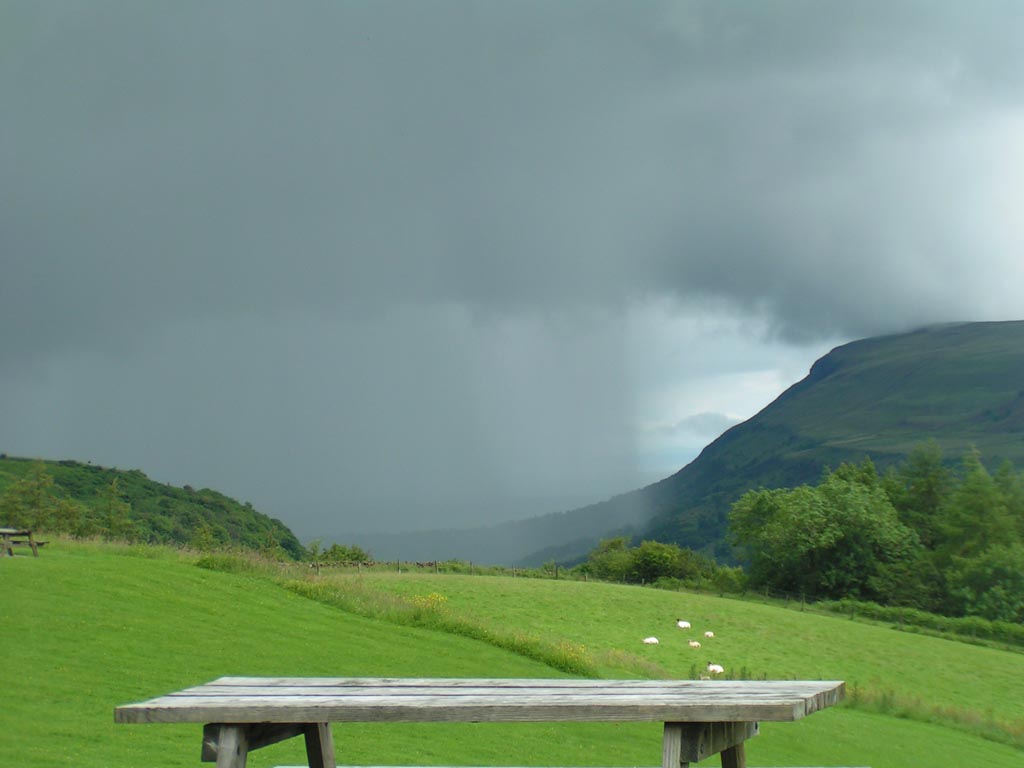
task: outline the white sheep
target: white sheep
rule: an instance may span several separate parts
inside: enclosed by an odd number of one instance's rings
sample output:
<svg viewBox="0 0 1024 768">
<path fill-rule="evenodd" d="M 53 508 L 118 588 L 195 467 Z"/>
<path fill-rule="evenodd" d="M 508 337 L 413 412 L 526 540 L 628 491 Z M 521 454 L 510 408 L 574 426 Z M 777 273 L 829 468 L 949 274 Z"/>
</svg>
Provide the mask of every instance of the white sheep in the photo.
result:
<svg viewBox="0 0 1024 768">
<path fill-rule="evenodd" d="M 691 623 L 682 619 L 678 619 L 676 623 L 678 628 L 683 629 L 691 629 Z"/>
<path fill-rule="evenodd" d="M 690 648 L 700 648 L 702 644 L 698 641 L 694 640 L 689 640 L 688 644 Z"/>
<path fill-rule="evenodd" d="M 658 637 L 648 637 L 643 639 L 644 644 L 654 645 L 659 644 Z"/>
<path fill-rule="evenodd" d="M 714 635 L 715 636 L 713 631 L 705 631 L 704 633 L 704 637 L 707 638 L 714 638 Z"/>
<path fill-rule="evenodd" d="M 716 674 L 721 674 L 725 672 L 723 666 L 709 662 L 707 665 L 707 669 L 709 673 Z"/>
</svg>

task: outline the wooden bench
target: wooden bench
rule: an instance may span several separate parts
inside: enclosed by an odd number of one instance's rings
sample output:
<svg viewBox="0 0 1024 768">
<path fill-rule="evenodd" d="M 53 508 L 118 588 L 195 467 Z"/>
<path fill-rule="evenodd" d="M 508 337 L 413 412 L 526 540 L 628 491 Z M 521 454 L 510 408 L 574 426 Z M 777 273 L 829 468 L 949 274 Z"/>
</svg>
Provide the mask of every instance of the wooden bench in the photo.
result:
<svg viewBox="0 0 1024 768">
<path fill-rule="evenodd" d="M 9 528 L 0 528 L 0 556 L 14 557 L 13 547 L 18 546 L 29 546 L 35 557 L 39 557 L 38 548 L 47 544 L 46 541 L 35 541 L 32 530 Z"/>
<path fill-rule="evenodd" d="M 248 752 L 296 736 L 304 736 L 310 768 L 336 768 L 330 722 L 663 722 L 662 768 L 681 768 L 719 753 L 723 768 L 745 768 L 744 742 L 759 733 L 758 721 L 794 721 L 838 702 L 845 694 L 842 681 L 705 681 L 472 679 L 284 678 L 225 677 L 205 684 L 141 702 L 116 707 L 114 714 L 116 723 L 204 723 L 201 759 L 223 768 L 244 768 Z"/>
</svg>

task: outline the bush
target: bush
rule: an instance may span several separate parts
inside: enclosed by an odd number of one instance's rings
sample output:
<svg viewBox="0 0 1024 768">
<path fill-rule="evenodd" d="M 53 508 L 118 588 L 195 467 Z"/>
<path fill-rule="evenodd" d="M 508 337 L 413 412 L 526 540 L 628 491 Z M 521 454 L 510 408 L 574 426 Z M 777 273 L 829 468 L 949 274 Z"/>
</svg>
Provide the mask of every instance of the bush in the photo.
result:
<svg viewBox="0 0 1024 768">
<path fill-rule="evenodd" d="M 818 602 L 815 606 L 821 609 L 850 616 L 857 616 L 873 620 L 899 624 L 904 628 L 918 628 L 965 638 L 972 638 L 995 641 L 1024 648 L 1024 625 L 1000 621 L 992 621 L 978 616 L 958 617 L 948 617 L 915 609 L 880 605 L 876 603 L 845 598 L 840 600 Z"/>
</svg>

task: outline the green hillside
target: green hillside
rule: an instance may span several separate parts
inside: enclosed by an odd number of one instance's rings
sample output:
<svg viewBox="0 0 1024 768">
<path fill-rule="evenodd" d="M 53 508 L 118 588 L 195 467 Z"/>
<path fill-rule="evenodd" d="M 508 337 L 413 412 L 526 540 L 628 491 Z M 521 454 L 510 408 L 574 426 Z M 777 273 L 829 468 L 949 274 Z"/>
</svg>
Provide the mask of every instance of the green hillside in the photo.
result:
<svg viewBox="0 0 1024 768">
<path fill-rule="evenodd" d="M 994 467 L 1006 459 L 1024 466 L 1024 321 L 940 326 L 912 333 L 858 341 L 839 348 L 817 362 L 806 379 L 789 390 L 757 418 L 766 428 L 783 429 L 814 441 L 825 450 L 862 452 L 885 461 L 900 457 L 928 437 L 937 440 L 949 457 L 959 457 L 974 445 Z"/>
<path fill-rule="evenodd" d="M 293 533 L 281 522 L 257 511 L 248 503 L 242 503 L 210 489 L 180 488 L 154 481 L 138 470 L 125 471 L 76 461 L 49 461 L 0 456 L 0 523 L 26 525 L 47 531 L 62 530 L 87 534 L 113 533 L 115 537 L 154 543 L 186 545 L 207 544 L 214 546 L 232 544 L 254 549 L 279 548 L 293 558 L 301 557 L 305 550 Z M 15 492 L 20 486 L 31 499 L 20 505 Z M 105 531 L 113 512 L 119 519 L 116 531 Z M 74 519 L 73 523 L 56 520 L 61 516 Z M 19 515 L 35 519 L 18 521 Z M 40 516 L 48 524 L 39 524 Z"/>
<path fill-rule="evenodd" d="M 0 561 L 4 598 L 0 606 L 0 642 L 8 668 L 0 729 L 6 736 L 1 764 L 40 768 L 57 764 L 96 768 L 143 765 L 196 766 L 202 729 L 189 725 L 114 725 L 113 707 L 225 675 L 322 675 L 558 677 L 559 670 L 467 637 L 407 625 L 409 616 L 429 624 L 429 610 L 445 611 L 499 635 L 523 634 L 570 646 L 586 656 L 604 677 L 645 666 L 649 675 L 690 676 L 690 668 L 712 656 L 734 673 L 743 669 L 755 676 L 846 679 L 853 702 L 795 723 L 768 723 L 747 748 L 750 765 L 868 765 L 879 768 L 913 765 L 981 765 L 1004 768 L 1021 765 L 1024 703 L 1014 690 L 1024 673 L 1024 655 L 899 632 L 889 628 L 733 600 L 606 584 L 485 577 L 410 575 L 315 576 L 298 566 L 240 566 L 234 574 L 197 567 L 195 558 L 161 548 L 55 541 L 38 559 L 23 555 Z M 334 726 L 340 762 L 356 765 L 659 765 L 661 727 L 652 724 Z M 281 585 L 298 580 L 314 586 L 316 595 L 338 590 L 383 603 L 382 594 L 403 595 L 407 605 L 420 606 L 401 623 L 368 618 L 302 597 Z M 249 764 L 257 768 L 303 761 L 300 741 L 254 752 Z M 700 651 L 691 651 L 673 621 L 681 615 L 717 633 Z M 652 633 L 662 636 L 660 646 L 642 646 L 639 638 Z"/>
</svg>

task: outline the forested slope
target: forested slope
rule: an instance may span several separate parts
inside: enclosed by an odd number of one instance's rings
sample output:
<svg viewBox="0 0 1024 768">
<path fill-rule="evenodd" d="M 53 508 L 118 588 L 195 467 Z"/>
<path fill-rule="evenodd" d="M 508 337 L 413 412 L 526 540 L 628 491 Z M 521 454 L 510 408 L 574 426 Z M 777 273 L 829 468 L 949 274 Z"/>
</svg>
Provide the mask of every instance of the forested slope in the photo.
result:
<svg viewBox="0 0 1024 768">
<path fill-rule="evenodd" d="M 138 470 L 125 471 L 76 461 L 46 461 L 2 456 L 0 460 L 0 523 L 25 526 L 82 536 L 100 535 L 118 539 L 205 547 L 233 544 L 255 549 L 279 551 L 293 558 L 301 557 L 305 550 L 290 529 L 281 522 L 257 511 L 249 503 L 241 503 L 213 490 L 171 486 L 154 481 Z"/>
</svg>

